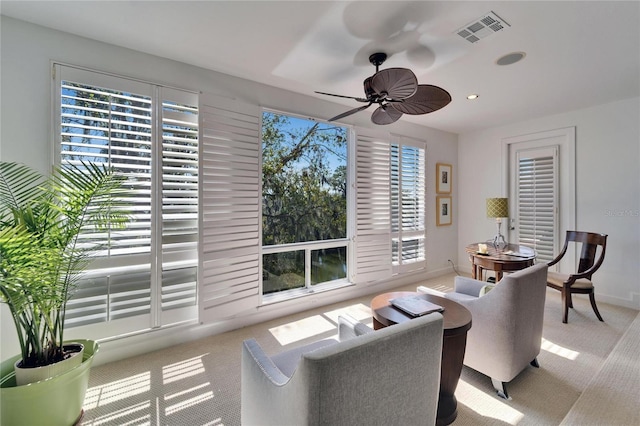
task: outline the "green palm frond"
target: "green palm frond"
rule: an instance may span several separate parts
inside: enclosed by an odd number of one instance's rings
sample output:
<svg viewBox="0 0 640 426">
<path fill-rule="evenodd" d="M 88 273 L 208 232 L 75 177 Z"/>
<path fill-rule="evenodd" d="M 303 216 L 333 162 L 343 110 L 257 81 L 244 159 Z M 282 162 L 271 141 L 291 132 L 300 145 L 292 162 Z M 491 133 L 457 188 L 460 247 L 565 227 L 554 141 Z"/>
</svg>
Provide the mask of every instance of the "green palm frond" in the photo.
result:
<svg viewBox="0 0 640 426">
<path fill-rule="evenodd" d="M 81 234 L 124 226 L 128 219 L 128 213 L 122 210 L 120 193 L 124 179 L 105 166 L 87 163 L 71 164 L 55 169 L 50 177 L 44 178 L 26 166 L 13 163 L 0 163 L 0 300 L 9 306 L 20 340 L 23 360 L 33 361 L 33 365 L 45 365 L 62 350 L 65 309 L 78 276 L 84 270 L 91 255 L 102 246 L 100 241 L 87 244 L 79 244 Z"/>
</svg>

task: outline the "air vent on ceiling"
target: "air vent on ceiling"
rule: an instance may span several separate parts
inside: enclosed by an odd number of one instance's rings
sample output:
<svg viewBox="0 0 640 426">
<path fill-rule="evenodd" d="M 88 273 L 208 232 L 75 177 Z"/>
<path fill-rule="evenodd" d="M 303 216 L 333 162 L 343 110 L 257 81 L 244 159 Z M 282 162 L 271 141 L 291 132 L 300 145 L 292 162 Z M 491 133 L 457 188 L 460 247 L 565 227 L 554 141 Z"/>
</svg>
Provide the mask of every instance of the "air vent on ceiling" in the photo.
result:
<svg viewBox="0 0 640 426">
<path fill-rule="evenodd" d="M 511 26 L 509 24 L 492 11 L 491 11 L 461 28 L 456 31 L 459 36 L 471 43 L 474 43 L 486 37 Z"/>
</svg>

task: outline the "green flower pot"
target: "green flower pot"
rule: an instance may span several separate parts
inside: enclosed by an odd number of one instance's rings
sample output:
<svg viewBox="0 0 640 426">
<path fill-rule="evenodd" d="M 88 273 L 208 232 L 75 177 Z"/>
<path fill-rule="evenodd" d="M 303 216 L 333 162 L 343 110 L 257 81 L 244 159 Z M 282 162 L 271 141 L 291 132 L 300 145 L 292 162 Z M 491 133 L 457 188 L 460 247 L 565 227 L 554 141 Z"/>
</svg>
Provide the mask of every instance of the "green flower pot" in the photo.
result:
<svg viewBox="0 0 640 426">
<path fill-rule="evenodd" d="M 87 340 L 73 340 L 84 345 L 83 362 L 69 371 L 49 379 L 21 386 L 16 386 L 14 368 L 14 364 L 20 358 L 20 354 L 2 362 L 0 369 L 0 424 L 7 426 L 21 425 L 28 426 L 60 426 L 73 425 L 80 419 L 85 395 L 88 386 L 90 369 L 93 359 L 99 348 L 98 342 Z"/>
</svg>

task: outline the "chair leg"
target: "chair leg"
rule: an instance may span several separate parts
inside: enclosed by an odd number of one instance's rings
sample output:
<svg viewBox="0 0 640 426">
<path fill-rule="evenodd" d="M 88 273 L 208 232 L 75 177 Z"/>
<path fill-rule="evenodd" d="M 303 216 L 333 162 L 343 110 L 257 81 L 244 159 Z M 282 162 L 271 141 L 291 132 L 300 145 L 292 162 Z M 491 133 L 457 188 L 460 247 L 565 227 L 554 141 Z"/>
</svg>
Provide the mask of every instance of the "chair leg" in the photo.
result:
<svg viewBox="0 0 640 426">
<path fill-rule="evenodd" d="M 502 398 L 507 400 L 511 400 L 511 399 L 508 394 L 506 388 L 506 383 L 503 382 L 495 379 L 491 378 L 493 386 L 497 392 L 498 396 Z"/>
<path fill-rule="evenodd" d="M 539 368 L 540 366 L 538 361 L 537 358 L 534 358 L 530 363 L 530 365 L 536 368 Z"/>
<path fill-rule="evenodd" d="M 568 319 L 568 311 L 569 307 L 568 304 L 569 302 L 568 297 L 569 293 L 567 289 L 566 288 L 562 290 L 562 300 L 563 314 L 562 321 L 563 323 L 567 323 Z"/>
<path fill-rule="evenodd" d="M 572 294 L 570 290 L 568 292 L 567 290 L 567 295 L 568 307 L 571 308 L 575 308 L 573 307 L 572 298 Z"/>
<path fill-rule="evenodd" d="M 597 308 L 594 295 L 594 294 L 593 290 L 590 294 L 589 292 L 589 297 L 591 304 L 592 307 L 598 319 L 602 322 L 604 322 L 604 321 Z"/>
</svg>

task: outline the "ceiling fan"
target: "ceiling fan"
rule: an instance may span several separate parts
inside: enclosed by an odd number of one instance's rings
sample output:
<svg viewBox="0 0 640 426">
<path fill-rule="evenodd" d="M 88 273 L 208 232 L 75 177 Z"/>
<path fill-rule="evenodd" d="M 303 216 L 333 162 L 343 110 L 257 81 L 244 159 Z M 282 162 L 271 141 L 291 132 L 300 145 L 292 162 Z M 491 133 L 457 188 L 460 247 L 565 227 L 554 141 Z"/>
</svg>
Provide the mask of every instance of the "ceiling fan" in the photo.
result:
<svg viewBox="0 0 640 426">
<path fill-rule="evenodd" d="M 404 68 L 390 68 L 379 71 L 379 67 L 387 58 L 386 53 L 374 53 L 369 58 L 370 63 L 376 67 L 376 73 L 364 80 L 364 90 L 366 98 L 347 96 L 315 91 L 314 93 L 351 99 L 367 104 L 356 108 L 352 109 L 329 119 L 328 121 L 334 121 L 364 110 L 373 104 L 380 105 L 373 113 L 371 119 L 373 123 L 380 125 L 390 124 L 398 120 L 403 114 L 418 115 L 430 113 L 439 110 L 451 102 L 451 96 L 447 91 L 439 87 L 431 85 L 419 85 L 416 76 L 411 70 Z"/>
</svg>

